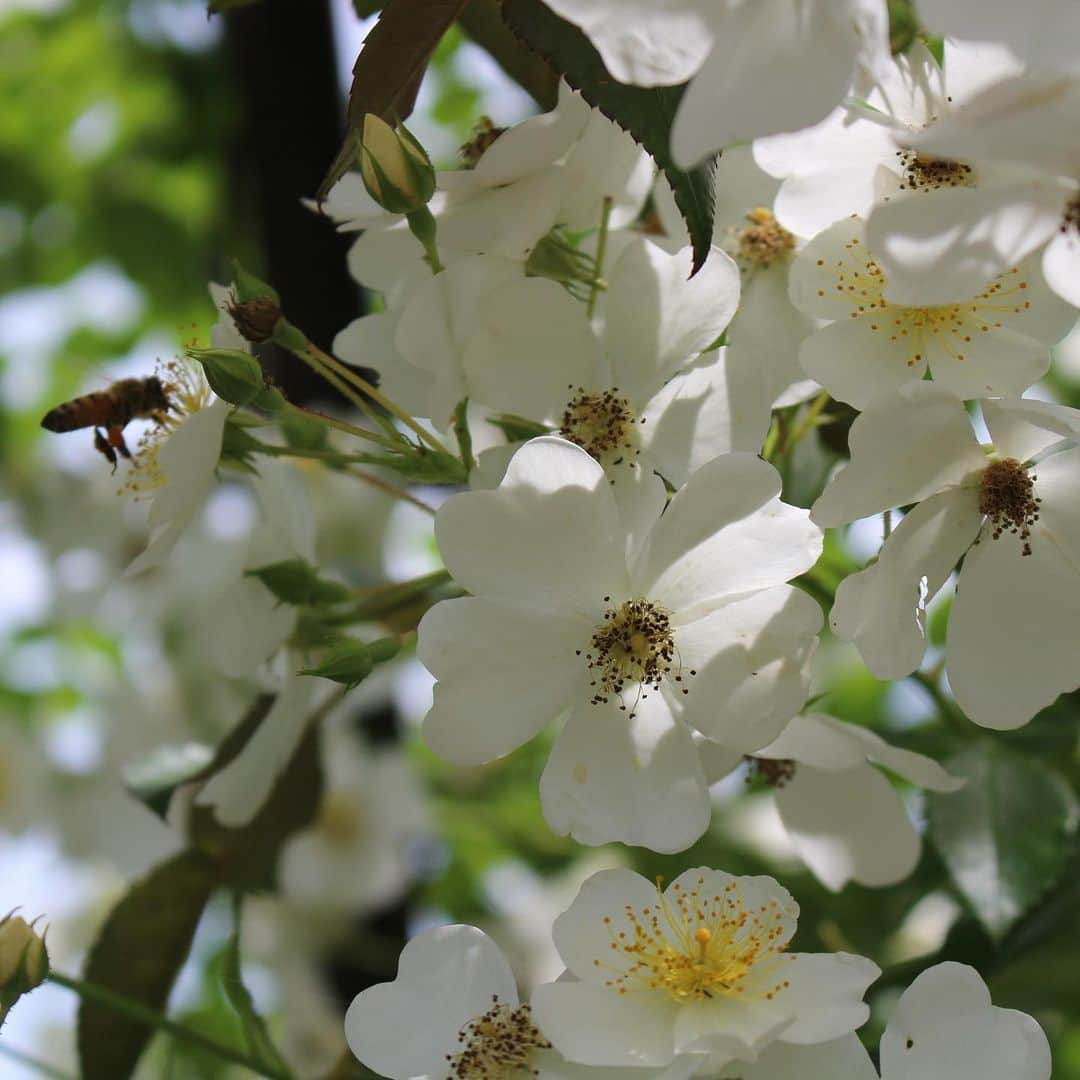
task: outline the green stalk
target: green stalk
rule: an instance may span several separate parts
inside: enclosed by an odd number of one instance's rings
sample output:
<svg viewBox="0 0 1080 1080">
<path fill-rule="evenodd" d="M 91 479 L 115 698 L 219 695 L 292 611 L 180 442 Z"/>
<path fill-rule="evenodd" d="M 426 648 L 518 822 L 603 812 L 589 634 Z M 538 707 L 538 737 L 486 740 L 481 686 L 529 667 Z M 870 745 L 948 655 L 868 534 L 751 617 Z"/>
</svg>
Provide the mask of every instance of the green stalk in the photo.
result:
<svg viewBox="0 0 1080 1080">
<path fill-rule="evenodd" d="M 598 240 L 594 277 L 591 284 L 587 307 L 587 314 L 590 319 L 594 316 L 599 291 L 607 286 L 602 277 L 607 247 L 610 218 L 613 206 L 613 199 L 609 196 L 605 196 L 603 203 L 603 208 Z"/>
<path fill-rule="evenodd" d="M 169 1019 L 160 1013 L 134 1000 L 98 985 L 81 980 L 52 970 L 47 977 L 49 981 L 70 990 L 83 999 L 94 1003 L 158 1031 L 162 1031 L 227 1061 L 243 1066 L 258 1075 L 274 1080 L 294 1080 L 289 1074 L 269 1069 L 243 1052 L 219 1042 Z"/>
</svg>

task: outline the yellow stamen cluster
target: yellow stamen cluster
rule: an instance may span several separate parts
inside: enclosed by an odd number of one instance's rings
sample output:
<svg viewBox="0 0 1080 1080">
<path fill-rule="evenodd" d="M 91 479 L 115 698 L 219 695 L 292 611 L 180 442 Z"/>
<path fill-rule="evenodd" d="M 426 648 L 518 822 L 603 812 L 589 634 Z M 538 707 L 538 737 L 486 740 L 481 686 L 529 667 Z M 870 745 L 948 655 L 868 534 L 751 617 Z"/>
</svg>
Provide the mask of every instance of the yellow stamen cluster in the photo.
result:
<svg viewBox="0 0 1080 1080">
<path fill-rule="evenodd" d="M 926 360 L 928 339 L 934 338 L 945 353 L 953 359 L 963 361 L 969 356 L 969 348 L 979 335 L 1002 329 L 1001 315 L 1019 315 L 1032 307 L 1027 297 L 1028 282 L 1021 277 L 1016 266 L 999 277 L 975 298 L 958 303 L 929 307 L 908 307 L 892 304 L 883 297 L 885 281 L 883 272 L 858 238 L 854 237 L 844 244 L 849 255 L 840 257 L 829 269 L 837 280 L 833 290 L 818 289 L 819 298 L 830 297 L 850 307 L 849 318 L 864 320 L 872 331 L 886 336 L 890 343 L 906 346 L 908 367 L 914 367 Z M 820 257 L 815 265 L 825 267 L 827 262 Z"/>
<path fill-rule="evenodd" d="M 315 825 L 321 836 L 332 846 L 340 848 L 350 848 L 362 834 L 364 827 L 363 817 L 355 801 L 339 792 L 329 792 L 322 801 Z"/>
<path fill-rule="evenodd" d="M 592 704 L 606 703 L 613 697 L 618 698 L 626 688 L 638 685 L 641 698 L 645 698 L 644 687 L 658 689 L 666 677 L 677 683 L 684 681 L 681 665 L 677 662 L 673 631 L 668 613 L 648 599 L 638 598 L 611 607 L 605 612 L 604 620 L 593 632 L 589 650 L 583 653 L 589 670 L 595 673 L 590 685 L 594 690 Z M 610 604 L 612 599 L 606 595 L 604 602 Z M 619 707 L 626 712 L 627 706 L 623 703 Z M 691 676 L 697 671 L 689 670 Z"/>
<path fill-rule="evenodd" d="M 975 176 L 971 166 L 963 162 L 923 154 L 908 148 L 903 148 L 896 151 L 902 171 L 903 181 L 900 185 L 900 190 L 927 192 L 944 188 L 967 187 L 975 187 Z"/>
<path fill-rule="evenodd" d="M 636 457 L 640 451 L 634 446 L 633 433 L 634 425 L 639 422 L 627 398 L 620 395 L 617 387 L 601 392 L 588 392 L 579 386 L 564 410 L 560 423 L 560 433 L 569 441 L 574 443 L 605 464 L 620 465 L 626 462 L 632 467 L 635 463 L 626 461 L 627 457 Z"/>
<path fill-rule="evenodd" d="M 989 520 L 994 540 L 1006 533 L 1017 535 L 1022 542 L 1022 556 L 1031 555 L 1030 537 L 1032 527 L 1038 522 L 1040 500 L 1035 494 L 1035 476 L 1027 471 L 1016 459 L 1009 458 L 993 462 L 984 469 L 980 479 L 980 510 Z"/>
<path fill-rule="evenodd" d="M 163 387 L 170 406 L 140 438 L 123 488 L 137 500 L 159 489 L 166 482 L 158 460 L 159 449 L 186 419 L 205 408 L 211 403 L 212 393 L 199 365 L 177 358 L 157 365 L 156 373 Z"/>
<path fill-rule="evenodd" d="M 736 254 L 748 263 L 756 265 L 767 266 L 778 259 L 784 258 L 792 252 L 795 246 L 795 237 L 778 223 L 772 212 L 762 207 L 756 207 L 746 214 L 746 219 L 750 224 L 737 232 L 737 243 Z"/>
<path fill-rule="evenodd" d="M 515 1008 L 499 1003 L 497 995 L 493 995 L 491 1009 L 470 1021 L 459 1031 L 458 1040 L 463 1049 L 447 1056 L 449 1067 L 448 1080 L 508 1080 L 517 1075 L 537 1075 L 538 1070 L 530 1064 L 534 1050 L 550 1048 L 551 1044 L 545 1040 L 533 1022 L 528 1003 Z"/>
<path fill-rule="evenodd" d="M 475 127 L 472 138 L 460 147 L 459 154 L 462 161 L 467 168 L 471 168 L 475 166 L 483 155 L 490 147 L 504 132 L 505 128 L 495 126 L 490 118 L 486 115 L 480 117 Z"/>
<path fill-rule="evenodd" d="M 748 908 L 736 880 L 729 881 L 719 893 L 708 894 L 703 876 L 690 891 L 676 882 L 666 897 L 657 881 L 657 905 L 636 910 L 628 904 L 623 911 L 630 928 L 618 929 L 610 916 L 604 918 L 610 939 L 610 948 L 618 959 L 608 966 L 598 959 L 593 962 L 598 969 L 612 968 L 613 974 L 604 984 L 619 994 L 642 990 L 661 991 L 680 1003 L 726 996 L 770 1000 L 789 985 L 780 969 L 795 958 L 786 953 L 790 921 L 796 914 L 775 900 Z"/>
</svg>

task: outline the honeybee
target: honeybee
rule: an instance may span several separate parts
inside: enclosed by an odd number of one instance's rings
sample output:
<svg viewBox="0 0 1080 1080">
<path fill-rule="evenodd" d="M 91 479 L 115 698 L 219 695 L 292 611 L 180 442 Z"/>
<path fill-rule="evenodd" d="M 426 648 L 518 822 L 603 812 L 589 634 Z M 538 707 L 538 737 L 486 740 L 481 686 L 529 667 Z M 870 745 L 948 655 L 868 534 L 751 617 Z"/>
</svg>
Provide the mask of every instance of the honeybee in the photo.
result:
<svg viewBox="0 0 1080 1080">
<path fill-rule="evenodd" d="M 66 432 L 89 427 L 94 427 L 94 446 L 108 461 L 116 472 L 118 453 L 128 460 L 132 456 L 124 440 L 123 429 L 132 420 L 138 418 L 162 421 L 171 404 L 166 385 L 156 376 L 141 378 L 128 378 L 117 381 L 104 390 L 90 393 L 61 404 L 50 410 L 41 421 L 41 427 L 53 432 Z"/>
</svg>

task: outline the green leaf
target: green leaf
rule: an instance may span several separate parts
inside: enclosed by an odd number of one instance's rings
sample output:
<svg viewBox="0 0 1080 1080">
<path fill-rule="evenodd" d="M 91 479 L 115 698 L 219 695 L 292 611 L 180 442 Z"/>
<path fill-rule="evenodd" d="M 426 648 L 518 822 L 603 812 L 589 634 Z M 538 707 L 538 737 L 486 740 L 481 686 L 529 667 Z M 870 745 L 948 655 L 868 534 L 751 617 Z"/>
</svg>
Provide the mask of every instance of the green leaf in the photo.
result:
<svg viewBox="0 0 1080 1080">
<path fill-rule="evenodd" d="M 267 716 L 276 699 L 276 694 L 263 694 L 258 696 L 235 727 L 229 733 L 215 752 L 198 744 L 159 747 L 124 770 L 126 790 L 165 821 L 172 797 L 178 788 L 187 784 L 207 780 L 233 761 Z"/>
<path fill-rule="evenodd" d="M 265 1022 L 256 1009 L 253 998 L 243 982 L 240 955 L 240 931 L 241 903 L 238 897 L 234 903 L 235 929 L 226 946 L 223 956 L 222 985 L 227 999 L 239 1017 L 248 1051 L 254 1059 L 283 1075 L 290 1075 L 290 1070 L 271 1038 Z"/>
<path fill-rule="evenodd" d="M 651 88 L 627 86 L 613 79 L 585 34 L 576 27 L 555 15 L 541 0 L 503 0 L 503 15 L 510 27 L 593 105 L 630 134 L 652 156 L 672 187 L 676 203 L 687 225 L 694 253 L 694 273 L 703 266 L 711 247 L 714 209 L 713 194 L 713 165 L 709 163 L 687 173 L 677 167 L 670 155 L 670 131 L 677 108 L 686 86 Z"/>
<path fill-rule="evenodd" d="M 469 0 L 388 0 L 377 23 L 365 40 L 354 66 L 348 106 L 348 130 L 342 146 L 318 192 L 318 200 L 323 200 L 338 179 L 356 163 L 360 136 L 365 115 L 371 113 L 394 125 L 410 116 L 424 72 L 440 40 Z"/>
<path fill-rule="evenodd" d="M 163 863 L 137 882 L 111 911 L 89 955 L 84 973 L 85 979 L 157 1010 L 163 1009 L 177 975 L 186 960 L 197 925 L 217 881 L 215 865 L 201 853 L 189 850 Z M 83 998 L 78 1012 L 78 1046 L 81 1076 L 86 1080 L 113 1080 L 130 1076 L 154 1030 L 147 1025 Z"/>
<path fill-rule="evenodd" d="M 276 597 L 285 603 L 302 606 L 332 604 L 348 600 L 352 594 L 346 586 L 320 578 L 316 569 L 299 557 L 274 563 L 246 571 L 247 576 L 257 577 Z"/>
<path fill-rule="evenodd" d="M 351 688 L 365 679 L 374 668 L 375 662 L 370 650 L 365 643 L 355 640 L 347 640 L 335 644 L 317 665 L 299 670 L 299 674 L 325 678 Z"/>
<path fill-rule="evenodd" d="M 967 778 L 967 786 L 952 794 L 930 794 L 928 800 L 930 837 L 975 915 L 994 939 L 999 940 L 1053 886 L 1063 872 L 1078 821 L 1076 799 L 1065 779 L 1047 764 L 987 741 L 944 762 L 950 773 Z"/>
</svg>

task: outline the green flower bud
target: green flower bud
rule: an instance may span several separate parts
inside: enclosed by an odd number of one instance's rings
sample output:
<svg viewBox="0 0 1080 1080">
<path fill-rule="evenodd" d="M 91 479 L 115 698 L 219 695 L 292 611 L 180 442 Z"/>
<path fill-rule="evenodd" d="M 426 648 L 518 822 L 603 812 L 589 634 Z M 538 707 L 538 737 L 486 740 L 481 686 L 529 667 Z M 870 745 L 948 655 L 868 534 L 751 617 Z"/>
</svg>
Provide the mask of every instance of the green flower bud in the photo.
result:
<svg viewBox="0 0 1080 1080">
<path fill-rule="evenodd" d="M 238 350 L 215 348 L 188 348 L 185 353 L 189 358 L 201 364 L 210 387 L 220 399 L 236 405 L 246 405 L 255 399 L 264 389 L 263 371 L 258 360 L 249 353 Z"/>
<path fill-rule="evenodd" d="M 280 296 L 272 286 L 258 278 L 242 267 L 238 261 L 233 260 L 233 288 L 238 302 L 245 302 L 259 300 L 270 300 L 276 305 L 280 305 Z"/>
<path fill-rule="evenodd" d="M 302 606 L 317 606 L 342 602 L 352 597 L 352 593 L 345 585 L 318 577 L 316 569 L 302 559 L 296 558 L 265 565 L 245 572 L 247 576 L 257 577 L 278 599 L 287 604 Z"/>
<path fill-rule="evenodd" d="M 396 130 L 376 115 L 368 113 L 365 117 L 359 154 L 361 175 L 368 192 L 377 203 L 391 213 L 406 214 L 425 206 L 433 195 L 436 185 L 435 171 L 426 152 L 413 136 L 402 126 Z"/>
<path fill-rule="evenodd" d="M 34 989 L 46 980 L 49 970 L 49 961 L 44 935 L 38 936 L 33 926 L 20 917 L 9 915 L 0 922 L 0 1024 L 20 996 Z"/>
</svg>

